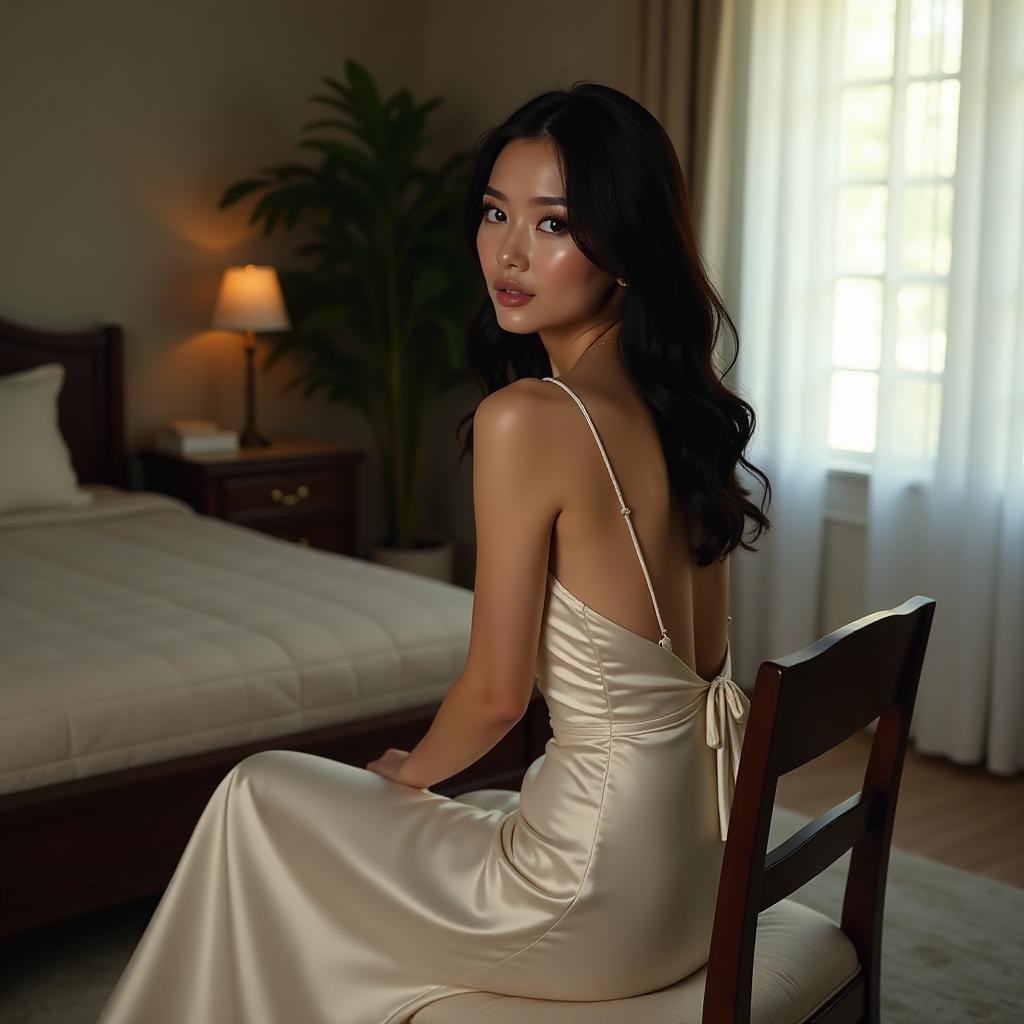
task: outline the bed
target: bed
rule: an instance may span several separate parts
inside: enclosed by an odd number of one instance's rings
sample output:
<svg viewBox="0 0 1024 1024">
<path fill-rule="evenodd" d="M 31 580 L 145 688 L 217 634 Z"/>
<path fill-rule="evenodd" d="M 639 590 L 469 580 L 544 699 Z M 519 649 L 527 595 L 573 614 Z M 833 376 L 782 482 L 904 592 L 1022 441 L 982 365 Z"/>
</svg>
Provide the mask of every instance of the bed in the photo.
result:
<svg viewBox="0 0 1024 1024">
<path fill-rule="evenodd" d="M 311 549 L 197 512 L 169 495 L 129 490 L 122 417 L 121 330 L 113 325 L 81 333 L 54 333 L 0 320 L 0 376 L 55 362 L 65 369 L 58 401 L 60 427 L 86 504 L 0 513 L 0 936 L 163 889 L 211 792 L 229 769 L 247 754 L 272 747 L 302 750 L 363 766 L 390 746 L 410 749 L 424 733 L 466 657 L 472 608 L 471 590 L 341 554 Z M 536 691 L 526 714 L 487 756 L 434 790 L 450 795 L 483 787 L 516 788 L 551 734 L 546 707 Z"/>
</svg>

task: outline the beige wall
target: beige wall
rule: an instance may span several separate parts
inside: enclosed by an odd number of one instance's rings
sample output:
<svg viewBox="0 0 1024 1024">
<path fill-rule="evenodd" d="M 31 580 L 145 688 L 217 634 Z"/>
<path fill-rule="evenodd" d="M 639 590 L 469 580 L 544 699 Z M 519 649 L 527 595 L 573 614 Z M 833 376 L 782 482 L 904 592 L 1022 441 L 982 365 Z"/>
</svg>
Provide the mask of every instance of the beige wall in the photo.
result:
<svg viewBox="0 0 1024 1024">
<path fill-rule="evenodd" d="M 129 447 L 136 448 L 167 418 L 195 416 L 241 425 L 243 364 L 237 336 L 207 329 L 223 266 L 241 261 L 286 265 L 303 232 L 264 239 L 247 222 L 249 203 L 218 212 L 215 203 L 226 185 L 295 156 L 300 126 L 324 109 L 307 101 L 326 73 L 342 77 L 344 59 L 354 57 L 370 69 L 386 96 L 405 84 L 419 100 L 440 93 L 447 100 L 435 115 L 433 156 L 472 143 L 476 135 L 535 92 L 587 76 L 616 85 L 617 0 L 517 3 L 514 14 L 463 0 L 346 2 L 342 0 L 180 0 L 173 4 L 120 0 L 86 3 L 75 0 L 3 0 L 0 14 L 0 315 L 42 328 L 73 329 L 102 322 L 121 323 L 125 332 L 126 425 Z M 369 431 L 355 410 L 279 392 L 296 367 L 281 362 L 258 380 L 258 419 L 264 432 L 356 441 L 370 450 L 362 497 L 361 551 L 378 537 L 377 471 Z M 474 398 L 471 389 L 445 403 L 431 423 L 425 458 L 422 526 L 459 541 L 458 581 L 471 584 L 473 535 L 470 460 L 456 473 L 455 425 Z"/>
<path fill-rule="evenodd" d="M 439 143 L 446 148 L 454 144 L 471 144 L 478 132 L 498 122 L 531 97 L 545 90 L 569 86 L 576 79 L 587 78 L 620 88 L 621 71 L 619 50 L 620 0 L 565 0 L 559 3 L 526 0 L 502 10 L 501 6 L 461 0 L 445 0 L 427 5 L 432 13 L 425 27 L 423 55 L 424 86 L 431 95 L 440 94 L 451 98 L 437 112 Z"/>
</svg>

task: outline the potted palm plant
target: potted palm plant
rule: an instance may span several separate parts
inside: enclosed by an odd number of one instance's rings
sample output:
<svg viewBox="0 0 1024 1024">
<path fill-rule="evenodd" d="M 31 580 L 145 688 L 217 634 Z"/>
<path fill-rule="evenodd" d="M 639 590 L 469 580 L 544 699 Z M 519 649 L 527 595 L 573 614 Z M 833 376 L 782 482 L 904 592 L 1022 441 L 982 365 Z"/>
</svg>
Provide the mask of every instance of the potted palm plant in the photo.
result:
<svg viewBox="0 0 1024 1024">
<path fill-rule="evenodd" d="M 313 239 L 293 250 L 298 265 L 280 270 L 280 279 L 293 327 L 270 338 L 265 369 L 290 352 L 302 369 L 284 388 L 303 387 L 306 399 L 319 391 L 330 401 L 349 402 L 364 414 L 372 431 L 385 491 L 386 533 L 373 550 L 374 559 L 428 575 L 451 579 L 453 546 L 417 532 L 417 490 L 424 429 L 434 403 L 445 393 L 471 379 L 464 358 L 464 330 L 479 292 L 479 271 L 465 247 L 461 228 L 470 150 L 459 150 L 435 170 L 416 162 L 431 137 L 425 133 L 428 114 L 444 100 L 436 96 L 418 106 L 404 87 L 384 102 L 369 72 L 353 59 L 345 62 L 346 81 L 324 76 L 327 90 L 310 99 L 328 108 L 327 115 L 306 123 L 298 147 L 314 154 L 309 162 L 291 162 L 261 169 L 261 177 L 242 180 L 226 188 L 217 206 L 222 209 L 260 191 L 248 222 L 262 224 L 264 238 L 281 225 L 290 230 L 304 217 L 312 221 Z"/>
</svg>

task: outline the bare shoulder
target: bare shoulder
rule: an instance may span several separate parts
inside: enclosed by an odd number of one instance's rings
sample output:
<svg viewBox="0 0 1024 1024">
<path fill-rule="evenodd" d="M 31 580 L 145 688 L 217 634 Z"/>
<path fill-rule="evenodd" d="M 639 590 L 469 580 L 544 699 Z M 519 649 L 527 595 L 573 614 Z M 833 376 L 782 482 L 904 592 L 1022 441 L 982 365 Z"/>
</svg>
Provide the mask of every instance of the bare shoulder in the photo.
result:
<svg viewBox="0 0 1024 1024">
<path fill-rule="evenodd" d="M 489 394 L 478 404 L 474 418 L 474 433 L 481 426 L 490 437 L 500 437 L 514 438 L 520 444 L 543 443 L 549 436 L 552 412 L 557 413 L 557 403 L 553 403 L 551 392 L 555 390 L 550 384 L 538 378 L 523 377 Z"/>
<path fill-rule="evenodd" d="M 558 434 L 558 408 L 550 393 L 557 389 L 538 378 L 520 378 L 485 397 L 477 406 L 473 422 L 474 479 L 477 493 L 502 494 L 520 508 L 532 505 L 542 510 L 544 515 L 557 513 L 563 507 L 565 470 L 562 446 L 551 442 Z"/>
</svg>

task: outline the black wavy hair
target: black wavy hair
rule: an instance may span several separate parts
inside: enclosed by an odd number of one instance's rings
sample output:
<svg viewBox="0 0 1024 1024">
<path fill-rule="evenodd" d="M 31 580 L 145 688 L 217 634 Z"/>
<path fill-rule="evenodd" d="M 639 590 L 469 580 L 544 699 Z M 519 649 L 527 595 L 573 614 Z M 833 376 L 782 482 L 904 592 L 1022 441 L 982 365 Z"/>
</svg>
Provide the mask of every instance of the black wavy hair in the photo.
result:
<svg viewBox="0 0 1024 1024">
<path fill-rule="evenodd" d="M 757 424 L 754 409 L 725 385 L 714 368 L 713 351 L 724 322 L 736 340 L 730 370 L 738 355 L 738 332 L 705 271 L 698 250 L 684 176 L 672 143 L 657 119 L 638 102 L 612 87 L 580 80 L 567 89 L 550 90 L 531 99 L 477 140 L 465 201 L 465 233 L 474 262 L 483 195 L 498 154 L 511 139 L 553 141 L 568 203 L 567 228 L 576 245 L 595 265 L 628 282 L 619 333 L 619 357 L 639 392 L 647 401 L 657 425 L 673 491 L 698 522 L 702 531 L 694 552 L 698 566 L 723 558 L 738 545 L 756 550 L 742 538 L 747 516 L 755 522 L 754 540 L 771 525 L 763 510 L 771 496 L 770 480 L 742 455 Z M 500 327 L 484 281 L 485 295 L 467 327 L 466 358 L 484 397 L 522 376 L 552 376 L 552 367 L 539 335 L 508 332 Z M 765 482 L 762 509 L 750 502 L 736 472 L 738 462 Z M 470 421 L 458 465 L 471 450 L 473 410 L 460 420 L 455 435 Z"/>
</svg>

